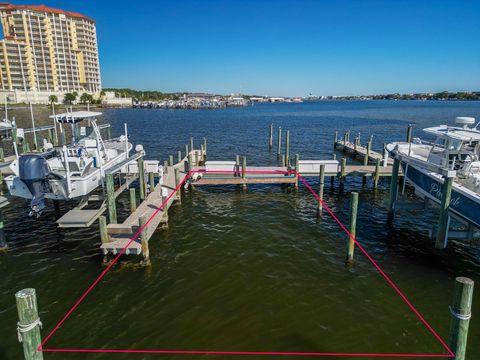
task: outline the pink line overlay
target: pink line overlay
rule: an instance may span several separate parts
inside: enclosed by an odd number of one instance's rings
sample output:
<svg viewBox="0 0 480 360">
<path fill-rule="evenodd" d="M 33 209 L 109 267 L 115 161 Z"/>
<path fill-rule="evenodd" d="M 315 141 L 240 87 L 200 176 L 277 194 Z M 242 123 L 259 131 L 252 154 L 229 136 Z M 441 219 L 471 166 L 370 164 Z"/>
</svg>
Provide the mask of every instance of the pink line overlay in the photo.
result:
<svg viewBox="0 0 480 360">
<path fill-rule="evenodd" d="M 326 204 L 315 192 L 302 176 L 294 171 L 285 171 L 281 170 L 269 171 L 246 171 L 245 174 L 278 175 L 293 175 L 297 177 L 322 205 L 340 227 L 352 240 L 359 249 L 373 265 L 393 289 L 441 344 L 448 353 L 447 354 L 423 353 L 361 353 L 339 352 L 295 352 L 239 351 L 197 350 L 179 350 L 173 349 L 169 350 L 139 349 L 79 349 L 45 348 L 44 346 L 61 326 L 81 303 L 124 253 L 131 243 L 137 239 L 150 222 L 164 207 L 167 203 L 185 183 L 193 173 L 229 174 L 240 175 L 242 171 L 219 171 L 191 170 L 183 179 L 180 183 L 146 222 L 134 235 L 122 250 L 100 274 L 50 332 L 36 350 L 46 352 L 69 353 L 133 353 L 187 355 L 268 355 L 285 356 L 344 357 L 361 357 L 410 358 L 414 357 L 421 358 L 452 358 L 456 356 L 453 352 L 433 328 L 389 277 L 373 259 Z"/>
</svg>

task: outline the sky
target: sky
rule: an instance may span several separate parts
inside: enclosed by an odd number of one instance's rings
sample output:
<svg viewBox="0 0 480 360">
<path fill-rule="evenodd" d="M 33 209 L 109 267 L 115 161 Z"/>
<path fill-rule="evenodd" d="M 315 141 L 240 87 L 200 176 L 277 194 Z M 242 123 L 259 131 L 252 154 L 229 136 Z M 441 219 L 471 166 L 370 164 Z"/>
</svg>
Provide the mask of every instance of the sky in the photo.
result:
<svg viewBox="0 0 480 360">
<path fill-rule="evenodd" d="M 225 94 L 238 93 L 276 96 L 347 95 L 480 90 L 480 1 L 417 0 L 413 1 L 389 0 L 175 0 L 168 1 L 156 0 L 128 1 L 124 0 L 45 0 L 23 3 L 11 1 L 16 4 L 42 4 L 85 14 L 96 21 L 103 87 L 126 87 L 143 90 L 206 92 Z"/>
</svg>

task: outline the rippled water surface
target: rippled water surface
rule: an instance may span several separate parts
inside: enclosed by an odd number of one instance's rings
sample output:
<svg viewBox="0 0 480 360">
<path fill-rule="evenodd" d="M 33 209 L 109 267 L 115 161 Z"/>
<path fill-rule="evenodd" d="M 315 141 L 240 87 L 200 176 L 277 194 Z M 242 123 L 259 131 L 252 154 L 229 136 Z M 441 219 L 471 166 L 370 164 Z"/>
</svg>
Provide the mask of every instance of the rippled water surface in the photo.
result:
<svg viewBox="0 0 480 360">
<path fill-rule="evenodd" d="M 162 349 L 241 351 L 280 351 L 390 353 L 443 353 L 441 345 L 357 249 L 353 266 L 345 266 L 345 234 L 328 214 L 317 220 L 314 198 L 303 185 L 297 192 L 275 186 L 252 186 L 245 192 L 233 187 L 206 187 L 187 192 L 182 203 L 171 208 L 168 230 L 156 232 L 150 243 L 151 268 L 138 268 L 139 258 L 123 258 L 96 287 L 46 345 L 51 348 Z M 360 133 L 363 143 L 373 134 L 374 149 L 379 150 L 384 142 L 404 139 L 407 125 L 413 123 L 417 137 L 423 127 L 445 123 L 452 124 L 455 116 L 480 116 L 480 102 L 355 102 L 351 101 L 292 104 L 268 104 L 239 109 L 184 111 L 117 109 L 104 110 L 105 118 L 113 124 L 114 135 L 122 132 L 124 122 L 128 123 L 131 141 L 145 145 L 147 157 L 166 160 L 169 154 L 176 154 L 193 135 L 198 147 L 203 136 L 208 139 L 209 160 L 234 159 L 235 155 L 246 155 L 248 164 L 276 165 L 276 153 L 268 152 L 268 128 L 271 123 L 291 131 L 291 153 L 306 159 L 331 158 L 334 131 Z M 360 193 L 357 238 L 443 338 L 447 337 L 450 318 L 448 309 L 455 277 L 461 275 L 480 280 L 480 245 L 451 241 L 446 251 L 436 253 L 427 233 L 438 217 L 436 210 L 398 211 L 392 225 L 388 223 L 385 205 L 389 186 L 388 180 L 381 180 L 379 190 L 373 191 L 369 180 L 364 187 L 359 179 L 348 179 L 344 192 L 340 192 L 336 179 L 333 186 L 326 182 L 325 200 L 341 221 L 348 223 L 349 195 L 354 190 Z M 56 228 L 53 210 L 38 220 L 26 217 L 26 202 L 16 199 L 4 211 L 9 251 L 0 255 L 0 359 L 21 359 L 21 346 L 16 339 L 16 314 L 14 292 L 26 287 L 36 287 L 44 338 L 102 270 L 97 225 L 85 230 L 61 230 Z M 202 356 L 95 354 L 46 354 L 45 359 L 93 359 L 206 358 Z M 480 359 L 480 323 L 475 315 L 471 322 L 467 359 Z M 130 206 L 126 195 L 118 200 L 120 217 L 125 217 Z M 474 298 L 473 314 L 480 314 L 478 291 Z M 416 201 L 411 191 L 407 189 L 404 201 Z M 317 179 L 307 179 L 316 190 Z M 19 122 L 28 123 L 19 112 Z M 67 204 L 63 211 L 75 204 Z"/>
</svg>

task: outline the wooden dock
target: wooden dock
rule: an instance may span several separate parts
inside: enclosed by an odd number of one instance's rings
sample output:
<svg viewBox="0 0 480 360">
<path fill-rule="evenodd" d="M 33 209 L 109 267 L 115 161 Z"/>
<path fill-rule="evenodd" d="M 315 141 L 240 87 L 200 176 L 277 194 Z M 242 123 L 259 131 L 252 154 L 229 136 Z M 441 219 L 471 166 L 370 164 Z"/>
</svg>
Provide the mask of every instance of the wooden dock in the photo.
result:
<svg viewBox="0 0 480 360">
<path fill-rule="evenodd" d="M 359 142 L 351 142 L 345 139 L 341 139 L 335 141 L 334 147 L 346 153 L 359 158 L 363 160 L 368 155 L 368 163 L 374 163 L 378 160 L 383 164 L 384 159 L 384 155 L 377 152 L 371 150 L 371 144 L 366 146 L 361 145 Z M 387 165 L 393 165 L 393 159 L 387 157 Z"/>
<path fill-rule="evenodd" d="M 194 159 L 203 158 L 201 150 L 191 150 L 186 157 L 176 164 L 166 166 L 163 175 L 162 183 L 157 183 L 154 188 L 122 224 L 111 223 L 106 228 L 106 234 L 107 238 L 102 241 L 101 249 L 105 255 L 109 253 L 116 255 L 122 251 L 143 226 L 142 221 L 149 222 L 142 234 L 129 244 L 128 248 L 124 251 L 126 255 L 133 254 L 138 255 L 148 251 L 148 241 L 159 226 L 168 222 L 168 210 L 175 200 L 179 200 L 179 196 L 172 196 L 178 184 L 187 174 L 187 169 L 190 164 L 197 166 Z"/>
</svg>

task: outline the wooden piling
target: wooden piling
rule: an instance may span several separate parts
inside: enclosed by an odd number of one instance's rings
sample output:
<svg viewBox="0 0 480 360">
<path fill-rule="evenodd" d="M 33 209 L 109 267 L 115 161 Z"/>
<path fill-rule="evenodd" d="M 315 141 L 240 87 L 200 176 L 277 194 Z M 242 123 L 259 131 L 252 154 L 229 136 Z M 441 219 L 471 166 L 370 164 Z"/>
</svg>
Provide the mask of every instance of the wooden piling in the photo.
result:
<svg viewBox="0 0 480 360">
<path fill-rule="evenodd" d="M 374 189 L 377 189 L 380 176 L 380 158 L 377 158 L 375 163 L 375 167 L 374 180 L 373 184 Z"/>
<path fill-rule="evenodd" d="M 331 184 L 332 187 L 334 184 L 334 182 L 335 176 L 331 176 L 330 180 Z M 336 155 L 334 152 L 332 155 L 332 159 L 335 160 L 336 160 Z"/>
<path fill-rule="evenodd" d="M 322 215 L 323 207 L 322 203 L 323 199 L 324 185 L 325 169 L 325 165 L 323 163 L 321 166 L 320 164 L 319 177 L 319 187 L 318 196 L 321 201 L 318 201 L 318 204 L 317 215 L 320 216 Z"/>
<path fill-rule="evenodd" d="M 141 232 L 140 236 L 141 242 L 142 252 L 143 258 L 142 265 L 145 266 L 150 266 L 151 264 L 149 256 L 149 248 L 147 230 L 147 225 L 146 227 L 145 225 L 148 219 L 144 216 L 140 216 L 139 221 L 139 228 L 141 229 L 145 226 L 145 227 Z"/>
<path fill-rule="evenodd" d="M 117 218 L 116 203 L 115 194 L 114 183 L 113 174 L 107 172 L 106 177 L 106 183 L 107 199 L 108 207 L 109 221 L 112 225 L 117 223 Z"/>
<path fill-rule="evenodd" d="M 450 306 L 451 320 L 448 343 L 449 347 L 455 355 L 455 360 L 465 360 L 468 332 L 470 319 L 474 286 L 474 281 L 465 277 L 457 277 L 455 280 L 454 292 L 453 296 L 452 305 Z"/>
<path fill-rule="evenodd" d="M 355 239 L 356 235 L 357 209 L 358 210 L 358 192 L 352 192 L 351 195 L 350 211 L 349 228 L 350 236 L 347 235 L 347 251 L 346 262 L 352 262 L 353 260 L 355 243 L 353 239 Z"/>
<path fill-rule="evenodd" d="M 188 144 L 185 144 L 185 157 L 188 157 L 189 153 L 189 149 Z"/>
<path fill-rule="evenodd" d="M 164 173 L 167 174 L 168 172 L 169 162 L 165 160 L 163 164 Z M 173 155 L 172 157 L 172 163 L 173 161 Z"/>
<path fill-rule="evenodd" d="M 37 350 L 41 343 L 41 336 L 40 332 L 41 322 L 38 313 L 36 294 L 35 288 L 28 288 L 17 292 L 15 295 L 19 319 L 17 326 L 18 339 L 22 343 L 25 360 L 43 360 L 43 352 Z"/>
<path fill-rule="evenodd" d="M 169 166 L 173 166 L 174 165 L 173 160 L 173 155 L 169 155 Z"/>
<path fill-rule="evenodd" d="M 278 130 L 278 141 L 277 156 L 278 160 L 280 160 L 281 150 L 281 127 L 279 127 Z"/>
<path fill-rule="evenodd" d="M 107 229 L 107 220 L 105 216 L 101 215 L 100 217 L 99 215 L 99 227 L 101 242 L 103 244 L 107 243 L 110 241 Z"/>
<path fill-rule="evenodd" d="M 442 249 L 446 248 L 448 241 L 448 233 L 450 222 L 449 208 L 451 199 L 452 188 L 453 184 L 453 177 L 444 176 L 444 182 L 442 186 L 442 195 L 439 220 L 435 246 L 436 249 Z"/>
<path fill-rule="evenodd" d="M 3 162 L 4 162 L 5 158 L 4 160 L 4 151 L 3 146 L 0 146 L 0 161 Z"/>
<path fill-rule="evenodd" d="M 139 185 L 139 191 L 140 199 L 143 200 L 146 198 L 145 184 L 144 161 L 143 156 L 137 160 L 138 167 Z"/>
<path fill-rule="evenodd" d="M 390 194 L 389 198 L 388 211 L 390 215 L 393 215 L 396 199 L 397 201 L 398 191 L 398 178 L 400 166 L 400 160 L 396 158 L 395 157 L 392 172 L 390 187 Z"/>
<path fill-rule="evenodd" d="M 407 128 L 407 132 L 406 141 L 409 143 L 411 143 L 412 137 L 412 126 L 410 123 Z"/>
<path fill-rule="evenodd" d="M 154 191 L 155 189 L 155 174 L 153 172 L 149 172 L 149 179 L 150 193 Z"/>
<path fill-rule="evenodd" d="M 177 168 L 175 168 L 175 183 L 177 188 L 179 186 L 181 182 L 180 175 L 180 170 Z M 176 191 L 176 199 L 180 204 L 181 200 L 181 189 L 178 189 L 177 193 Z"/>
<path fill-rule="evenodd" d="M 194 139 L 192 136 L 190 139 L 190 150 L 193 151 L 194 149 Z"/>
<path fill-rule="evenodd" d="M 300 174 L 300 167 L 299 163 L 300 159 L 299 158 L 299 154 L 295 154 L 295 181 L 294 186 L 296 190 L 298 187 L 298 178 Z"/>
<path fill-rule="evenodd" d="M 135 212 L 136 208 L 137 208 L 136 197 L 136 192 L 135 188 L 130 188 L 129 190 L 130 208 L 131 213 Z"/>
<path fill-rule="evenodd" d="M 273 145 L 273 124 L 270 124 L 269 139 L 269 149 L 271 152 Z"/>
<path fill-rule="evenodd" d="M 290 131 L 288 130 L 286 130 L 285 147 L 285 154 L 284 167 L 285 165 L 286 167 L 289 162 L 289 155 L 290 137 Z"/>
<path fill-rule="evenodd" d="M 236 155 L 236 160 L 234 176 L 240 176 L 240 156 L 238 155 Z"/>
<path fill-rule="evenodd" d="M 201 154 L 200 158 L 201 156 L 201 160 L 203 163 L 205 159 L 204 156 L 204 146 L 205 145 L 201 144 Z"/>
<path fill-rule="evenodd" d="M 207 155 L 207 140 L 208 139 L 204 138 L 204 161 L 206 161 Z"/>
<path fill-rule="evenodd" d="M 242 178 L 246 179 L 246 156 L 243 156 L 242 159 Z"/>
<path fill-rule="evenodd" d="M 182 155 L 180 149 L 177 153 L 177 163 L 180 163 L 182 160 Z"/>
<path fill-rule="evenodd" d="M 8 245 L 6 239 L 5 231 L 4 226 L 4 221 L 3 212 L 0 208 L 0 251 L 4 251 L 8 249 Z"/>
<path fill-rule="evenodd" d="M 340 187 L 343 189 L 346 176 L 346 159 L 344 156 L 341 160 L 340 179 Z"/>
<path fill-rule="evenodd" d="M 112 138 L 111 128 L 109 125 L 106 129 L 107 131 L 107 140 Z"/>
<path fill-rule="evenodd" d="M 199 156 L 199 154 L 196 150 L 195 153 L 195 165 L 198 167 L 200 163 Z"/>
<path fill-rule="evenodd" d="M 334 139 L 333 150 L 334 152 L 336 149 L 336 148 L 338 140 L 338 131 L 335 131 Z"/>
<path fill-rule="evenodd" d="M 281 161 L 280 161 L 282 166 L 288 166 L 288 164 L 285 158 L 285 154 L 282 154 L 281 157 Z"/>
</svg>

